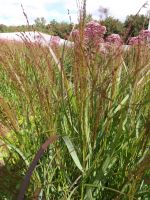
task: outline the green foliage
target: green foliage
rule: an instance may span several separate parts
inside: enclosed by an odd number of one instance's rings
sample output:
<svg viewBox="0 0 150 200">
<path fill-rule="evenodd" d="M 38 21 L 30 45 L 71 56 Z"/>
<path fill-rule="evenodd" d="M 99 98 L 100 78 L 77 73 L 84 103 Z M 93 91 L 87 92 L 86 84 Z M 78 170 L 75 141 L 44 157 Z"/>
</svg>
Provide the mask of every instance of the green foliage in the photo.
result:
<svg viewBox="0 0 150 200">
<path fill-rule="evenodd" d="M 0 24 L 0 32 L 6 32 L 7 30 L 7 26 L 6 26 L 2 24 Z"/>
<path fill-rule="evenodd" d="M 148 29 L 148 25 L 149 21 L 148 17 L 147 17 L 144 15 L 129 15 L 128 17 L 127 15 L 126 21 L 125 19 L 124 25 L 128 33 L 127 37 L 130 36 L 137 36 L 142 29 Z"/>
<path fill-rule="evenodd" d="M 149 199 L 150 192 L 148 183 L 150 172 L 150 152 L 149 154 L 150 142 L 149 138 L 150 110 L 149 102 L 150 96 L 150 75 L 149 71 L 150 55 L 150 50 L 148 46 L 132 47 L 129 51 L 123 52 L 119 49 L 112 48 L 110 53 L 103 55 L 96 51 L 86 51 L 83 47 L 83 41 L 79 41 L 82 42 L 77 44 L 72 49 L 59 47 L 55 46 L 53 50 L 60 62 L 55 62 L 51 54 L 50 49 L 32 43 L 18 44 L 1 42 L 0 49 L 0 80 L 4 87 L 0 86 L 0 137 L 2 145 L 0 147 L 7 176 L 0 177 L 3 181 L 0 188 L 0 199 L 17 199 L 18 188 L 28 168 L 40 146 L 44 143 L 46 139 L 53 135 L 59 135 L 60 139 L 46 150 L 44 155 L 39 162 L 31 179 L 26 195 L 25 199 L 33 199 L 33 196 L 41 196 L 47 200 L 61 200 L 65 199 L 78 200 L 78 199 L 85 200 L 91 199 L 96 200 L 123 199 L 121 200 Z M 9 191 L 6 191 L 6 184 Z"/>
<path fill-rule="evenodd" d="M 124 37 L 125 41 L 130 37 L 133 36 L 137 36 L 142 29 L 147 29 L 149 21 L 147 16 L 143 15 L 131 15 L 126 17 L 126 19 L 124 23 L 119 20 L 120 19 L 116 19 L 113 17 L 106 17 L 104 21 L 103 19 L 100 23 L 104 25 L 107 29 L 106 36 L 111 35 L 109 34 L 115 33 L 120 35 Z M 44 17 L 39 18 L 39 17 L 35 19 L 35 24 L 33 25 L 10 26 L 6 26 L 2 24 L 0 26 L 0 32 L 7 32 L 26 31 L 31 31 L 35 30 L 53 35 L 58 36 L 64 39 L 67 39 L 74 25 L 66 22 L 58 22 L 55 20 L 53 20 L 46 24 L 46 21 Z M 93 20 L 93 18 L 91 14 L 87 14 L 85 18 L 85 23 L 87 23 L 92 20 Z M 76 23 L 76 27 L 80 26 Z M 103 7 L 102 10 L 104 9 L 105 10 Z"/>
<path fill-rule="evenodd" d="M 31 31 L 35 30 L 46 33 L 53 35 L 58 36 L 64 39 L 67 39 L 72 29 L 73 25 L 66 22 L 57 22 L 54 20 L 53 20 L 48 24 L 46 24 L 46 20 L 42 17 L 41 18 L 37 18 L 35 19 L 35 23 L 34 25 L 30 25 L 12 26 L 6 26 L 2 24 L 0 26 L 0 32 L 18 32 Z"/>
<path fill-rule="evenodd" d="M 38 18 L 40 17 L 36 18 L 34 22 L 35 22 L 35 26 L 38 27 L 42 28 L 45 27 L 46 23 L 46 21 L 44 17 Z"/>
<path fill-rule="evenodd" d="M 87 14 L 85 19 L 85 23 L 87 23 L 93 20 L 92 14 Z"/>
<path fill-rule="evenodd" d="M 117 19 L 115 19 L 112 17 L 107 17 L 104 21 L 100 22 L 105 26 L 106 26 L 107 30 L 106 35 L 109 35 L 114 33 L 116 34 L 123 35 L 124 30 L 124 26 L 122 22 Z"/>
<path fill-rule="evenodd" d="M 59 23 L 54 20 L 53 19 L 50 23 L 50 24 L 47 25 L 48 29 L 50 30 L 53 35 L 58 36 L 61 38 L 67 39 L 67 38 L 69 35 L 72 29 L 73 25 L 71 24 L 69 24 L 65 22 L 61 22 Z"/>
</svg>

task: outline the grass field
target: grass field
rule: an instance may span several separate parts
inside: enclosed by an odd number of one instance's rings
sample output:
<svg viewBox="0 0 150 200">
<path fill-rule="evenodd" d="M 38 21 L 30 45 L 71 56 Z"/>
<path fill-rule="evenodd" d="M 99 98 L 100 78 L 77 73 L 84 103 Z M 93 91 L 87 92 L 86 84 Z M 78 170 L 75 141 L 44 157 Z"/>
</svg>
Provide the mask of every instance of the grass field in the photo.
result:
<svg viewBox="0 0 150 200">
<path fill-rule="evenodd" d="M 82 40 L 72 48 L 60 48 L 56 46 L 53 49 L 60 63 L 56 63 L 50 53 L 48 48 L 26 42 L 22 44 L 16 44 L 0 41 L 0 150 L 0 200 L 16 200 L 22 182 L 28 168 L 39 148 L 48 138 L 58 136 L 57 140 L 49 146 L 38 163 L 31 178 L 28 188 L 25 195 L 25 199 L 68 200 L 132 200 L 136 199 L 141 200 L 146 200 L 150 199 L 150 139 L 150 64 L 150 48 L 146 45 L 139 45 L 131 47 L 128 51 L 124 51 L 119 48 L 113 48 L 105 54 L 92 49 L 85 49 Z"/>
</svg>

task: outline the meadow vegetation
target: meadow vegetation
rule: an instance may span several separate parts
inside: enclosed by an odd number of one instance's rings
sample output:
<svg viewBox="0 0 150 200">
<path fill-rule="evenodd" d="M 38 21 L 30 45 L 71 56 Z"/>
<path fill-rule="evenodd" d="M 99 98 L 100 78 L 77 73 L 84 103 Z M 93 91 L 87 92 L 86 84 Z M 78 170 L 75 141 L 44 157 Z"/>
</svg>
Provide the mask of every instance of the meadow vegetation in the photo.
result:
<svg viewBox="0 0 150 200">
<path fill-rule="evenodd" d="M 0 153 L 0 199 L 16 200 L 20 189 L 20 186 L 31 163 L 35 155 L 43 143 L 49 138 L 56 137 L 57 139 L 46 150 L 36 166 L 25 195 L 25 199 L 68 200 L 132 200 L 136 199 L 141 200 L 148 200 L 150 197 L 150 150 L 150 102 L 150 50 L 149 45 L 145 43 L 134 45 L 127 51 L 122 50 L 119 46 L 112 45 L 107 52 L 101 52 L 90 43 L 85 47 L 84 22 L 84 14 L 80 22 L 78 40 L 74 37 L 75 43 L 74 48 L 51 46 L 60 63 L 56 63 L 48 48 L 44 47 L 39 44 L 32 44 L 26 40 L 23 44 L 10 42 L 0 41 Z"/>
</svg>

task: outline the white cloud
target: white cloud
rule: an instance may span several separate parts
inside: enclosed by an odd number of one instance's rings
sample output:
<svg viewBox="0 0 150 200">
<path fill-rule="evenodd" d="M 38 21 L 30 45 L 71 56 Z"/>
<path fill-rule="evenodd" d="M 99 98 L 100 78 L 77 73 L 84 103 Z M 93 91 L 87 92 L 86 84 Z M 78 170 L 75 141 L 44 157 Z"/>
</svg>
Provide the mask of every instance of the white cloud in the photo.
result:
<svg viewBox="0 0 150 200">
<path fill-rule="evenodd" d="M 147 0 L 87 0 L 87 12 L 93 14 L 93 16 L 95 16 L 99 17 L 98 14 L 99 16 L 98 10 L 100 6 L 105 7 L 103 8 L 108 8 L 109 12 L 110 15 L 120 19 L 123 20 L 125 19 L 127 15 L 134 14 L 136 14 L 141 7 Z M 64 5 L 67 7 L 65 8 L 70 8 L 70 10 L 75 10 L 76 6 L 76 1 L 68 1 L 68 4 Z M 146 11 L 149 9 L 147 8 L 148 9 L 143 9 L 142 8 L 141 13 L 146 14 Z"/>
<path fill-rule="evenodd" d="M 69 17 L 67 14 L 67 9 L 69 9 L 71 16 L 73 22 L 78 20 L 77 19 L 77 9 L 76 0 L 0 0 L 0 24 L 13 25 L 22 24 L 26 24 L 26 20 L 23 14 L 21 7 L 21 2 L 22 4 L 31 24 L 33 23 L 35 18 L 38 17 L 44 17 L 49 21 L 53 19 L 60 21 L 64 20 L 65 21 L 69 21 Z M 131 14 L 135 14 L 139 9 L 145 2 L 145 0 L 87 0 L 87 12 L 93 14 L 94 17 L 98 17 L 98 8 L 101 6 L 108 8 L 109 10 L 110 15 L 111 15 L 122 20 L 124 20 L 127 15 Z M 143 9 L 143 13 L 147 13 L 146 12 L 147 9 Z"/>
<path fill-rule="evenodd" d="M 87 0 L 87 10 L 92 13 L 97 11 L 100 6 L 104 6 L 102 7 L 110 9 L 109 10 L 110 15 L 111 15 L 122 20 L 124 20 L 127 15 L 132 14 L 136 14 L 140 8 L 145 2 L 145 0 L 99 0 L 101 1 L 93 0 Z M 146 13 L 146 9 L 142 9 L 142 13 Z"/>
<path fill-rule="evenodd" d="M 40 0 L 42 1 L 36 0 L 4 0 L 6 1 L 0 0 L 0 24 L 21 24 L 25 24 L 26 22 L 26 20 L 23 14 L 22 7 L 21 9 L 21 4 L 22 4 L 26 14 L 27 14 L 28 17 L 30 22 L 33 23 L 34 19 L 37 17 L 45 17 L 47 20 L 50 14 L 50 13 L 47 9 L 47 5 L 53 5 L 54 3 L 58 3 L 61 1 L 59 0 Z M 52 10 L 51 12 L 57 12 Z M 56 9 L 57 11 L 57 8 Z"/>
</svg>

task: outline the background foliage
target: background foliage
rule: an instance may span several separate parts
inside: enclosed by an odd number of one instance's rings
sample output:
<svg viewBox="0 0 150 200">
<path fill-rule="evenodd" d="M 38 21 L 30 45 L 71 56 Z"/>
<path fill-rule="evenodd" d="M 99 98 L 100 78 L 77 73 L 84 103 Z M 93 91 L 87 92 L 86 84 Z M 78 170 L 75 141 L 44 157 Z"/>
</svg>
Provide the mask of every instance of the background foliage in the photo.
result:
<svg viewBox="0 0 150 200">
<path fill-rule="evenodd" d="M 139 33 L 141 29 L 147 29 L 148 27 L 148 23 L 149 21 L 147 16 L 141 15 L 129 15 L 131 16 L 127 16 L 124 22 L 122 22 L 118 19 L 109 16 L 104 19 L 103 19 L 98 22 L 106 26 L 107 28 L 106 36 L 111 34 L 114 33 L 118 34 L 124 37 L 125 37 L 127 32 L 129 36 L 137 36 Z M 48 22 L 42 17 L 43 18 L 39 18 L 35 19 L 35 23 L 33 25 L 25 26 L 26 25 L 18 26 L 8 26 L 1 24 L 0 27 L 0 32 L 8 32 L 23 31 L 36 30 L 61 37 L 61 38 L 65 39 L 69 36 L 71 29 L 72 31 L 73 24 L 72 24 L 65 22 L 58 22 L 55 20 Z M 86 23 L 94 19 L 91 14 L 88 14 L 85 19 Z M 78 23 L 76 26 L 78 27 Z M 130 26 L 130 31 L 129 29 Z"/>
</svg>

